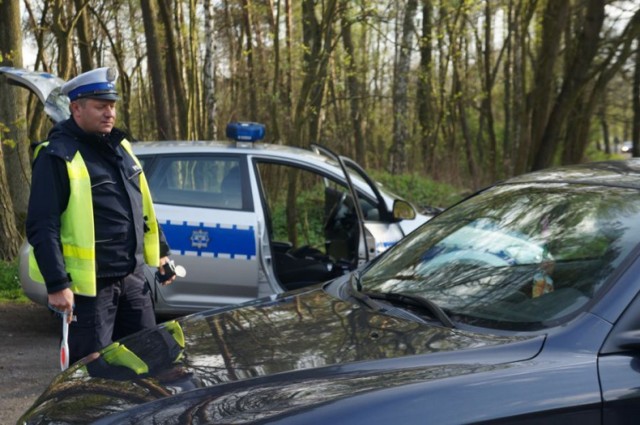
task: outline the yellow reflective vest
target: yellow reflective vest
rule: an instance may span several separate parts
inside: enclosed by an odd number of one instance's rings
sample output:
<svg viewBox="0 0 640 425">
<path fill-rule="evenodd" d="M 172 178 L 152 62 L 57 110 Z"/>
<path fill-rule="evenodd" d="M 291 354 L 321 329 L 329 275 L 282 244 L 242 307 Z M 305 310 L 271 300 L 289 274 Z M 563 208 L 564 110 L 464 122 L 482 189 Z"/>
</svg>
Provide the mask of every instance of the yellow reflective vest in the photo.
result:
<svg viewBox="0 0 640 425">
<path fill-rule="evenodd" d="M 89 172 L 79 150 L 70 162 L 66 162 L 70 185 L 70 195 L 67 207 L 61 216 L 61 226 L 60 235 L 66 272 L 71 276 L 70 289 L 76 294 L 86 296 L 96 296 L 95 233 L 94 228 L 92 194 Z M 142 197 L 143 213 L 148 229 L 144 235 L 144 257 L 147 264 L 154 267 L 159 265 L 160 252 L 159 231 L 150 191 L 145 176 L 142 172 L 139 176 Z M 44 283 L 44 279 L 41 273 L 31 247 L 29 257 L 29 275 L 35 282 Z M 134 160 L 137 165 L 141 167 L 140 163 L 133 153 L 130 144 L 127 140 L 122 140 L 121 145 Z M 39 150 L 49 142 L 39 145 L 33 156 L 37 156 Z"/>
</svg>

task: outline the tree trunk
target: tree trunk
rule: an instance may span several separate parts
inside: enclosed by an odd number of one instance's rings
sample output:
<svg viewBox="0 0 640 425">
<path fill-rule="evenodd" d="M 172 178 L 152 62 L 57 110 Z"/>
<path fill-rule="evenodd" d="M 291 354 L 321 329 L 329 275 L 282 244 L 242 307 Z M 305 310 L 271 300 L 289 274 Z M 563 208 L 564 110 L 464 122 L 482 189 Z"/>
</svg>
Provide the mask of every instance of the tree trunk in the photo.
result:
<svg viewBox="0 0 640 425">
<path fill-rule="evenodd" d="M 474 188 L 478 185 L 479 177 L 479 170 L 476 161 L 473 149 L 473 145 L 471 135 L 464 105 L 464 98 L 462 84 L 456 61 L 454 59 L 453 70 L 453 77 L 454 81 L 453 92 L 455 95 L 452 101 L 456 108 L 461 130 L 463 135 L 463 139 L 465 143 L 465 153 L 467 158 L 468 170 L 471 177 L 472 184 L 472 188 Z"/>
<path fill-rule="evenodd" d="M 567 73 L 564 77 L 562 89 L 556 100 L 541 137 L 534 141 L 537 148 L 534 152 L 533 170 L 543 169 L 550 166 L 560 143 L 559 135 L 570 111 L 581 91 L 589 81 L 591 66 L 598 50 L 600 34 L 605 15 L 605 0 L 589 0 L 582 28 L 571 64 L 567 69 Z"/>
<path fill-rule="evenodd" d="M 164 36 L 158 40 L 164 39 L 166 44 L 164 53 L 165 63 L 163 67 L 166 76 L 170 115 L 172 125 L 174 129 L 175 136 L 181 139 L 187 138 L 187 134 L 189 115 L 187 103 L 188 97 L 185 88 L 183 73 L 183 65 L 181 61 L 182 52 L 180 38 L 175 35 L 180 33 L 172 18 L 177 12 L 173 6 L 171 0 L 164 0 L 160 2 L 159 10 L 163 25 L 156 28 L 159 35 L 161 30 Z"/>
<path fill-rule="evenodd" d="M 199 34 L 201 31 L 197 15 L 200 11 L 198 6 L 194 0 L 188 3 L 189 20 L 188 18 L 188 55 L 182 62 L 186 64 L 187 74 L 186 84 L 188 88 L 188 131 L 186 137 L 190 140 L 201 140 L 205 134 L 203 115 L 203 111 L 205 104 L 202 87 L 201 65 L 199 60 L 202 41 L 200 39 Z"/>
<path fill-rule="evenodd" d="M 0 148 L 0 259 L 6 261 L 11 261 L 17 256 L 19 249 L 21 239 L 16 227 L 16 224 L 13 212 L 13 204 L 8 189 L 8 184 L 4 167 L 4 156 Z"/>
<path fill-rule="evenodd" d="M 213 0 L 204 0 L 204 7 L 205 33 L 205 57 L 203 71 L 203 79 L 204 95 L 206 108 L 204 128 L 205 128 L 205 135 L 207 139 L 217 139 L 216 110 L 217 104 L 215 78 L 216 78 L 216 67 L 214 57 L 216 49 L 216 38 L 214 37 L 215 25 L 215 19 L 213 11 Z"/>
<path fill-rule="evenodd" d="M 29 141 L 25 119 L 26 105 L 23 89 L 11 86 L 5 83 L 2 88 L 2 94 L 0 98 L 0 143 L 3 159 L 0 163 L 0 184 L 5 192 L 8 199 L 2 200 L 3 208 L 0 212 L 3 216 L 2 235 L 14 238 L 17 245 L 19 238 L 16 225 L 22 228 L 27 211 L 31 173 L 29 153 Z M 19 0 L 2 0 L 0 4 L 0 66 L 22 67 L 22 31 L 19 4 Z M 14 241 L 2 238 L 0 245 L 5 245 L 3 258 L 8 258 L 13 256 Z M 8 227 L 14 227 L 12 232 Z"/>
<path fill-rule="evenodd" d="M 393 140 L 390 155 L 389 171 L 393 174 L 405 173 L 407 169 L 407 158 L 406 145 L 409 133 L 408 128 L 408 81 L 411 57 L 411 41 L 414 30 L 413 22 L 417 8 L 417 0 L 408 0 L 404 11 L 404 15 L 401 32 L 401 40 L 397 49 L 397 58 L 394 71 L 393 94 Z"/>
<path fill-rule="evenodd" d="M 326 83 L 328 62 L 333 48 L 333 33 L 331 29 L 335 17 L 337 0 L 330 0 L 323 4 L 324 8 L 321 13 L 322 21 L 317 20 L 314 0 L 304 0 L 302 5 L 303 13 L 303 42 L 305 47 L 303 57 L 303 72 L 304 76 L 295 109 L 293 130 L 294 136 L 289 142 L 295 145 L 306 144 L 318 141 L 320 118 L 322 114 L 322 102 Z M 325 33 L 321 32 L 324 27 Z"/>
<path fill-rule="evenodd" d="M 555 0 L 548 2 L 544 11 L 542 26 L 542 38 L 538 52 L 537 63 L 534 69 L 534 85 L 527 97 L 527 115 L 528 121 L 525 127 L 528 130 L 521 141 L 518 156 L 518 166 L 516 170 L 517 174 L 527 171 L 531 168 L 538 153 L 542 139 L 542 133 L 547 124 L 554 86 L 556 64 L 561 46 L 561 38 L 558 34 L 562 34 L 568 16 L 570 4 L 570 0 Z"/>
<path fill-rule="evenodd" d="M 484 95 L 481 107 L 483 117 L 486 118 L 488 135 L 489 136 L 488 157 L 486 165 L 489 171 L 489 175 L 485 177 L 491 182 L 496 181 L 497 169 L 496 156 L 498 147 L 497 144 L 497 138 L 495 132 L 495 128 L 493 108 L 493 95 L 492 95 L 495 78 L 492 69 L 492 53 L 493 49 L 492 18 L 490 2 L 486 0 L 485 5 L 485 19 L 484 50 L 483 71 Z"/>
<path fill-rule="evenodd" d="M 562 148 L 561 164 L 574 164 L 582 162 L 586 143 L 589 139 L 590 127 L 591 120 L 596 107 L 596 99 L 601 102 L 603 101 L 601 93 L 595 94 L 596 88 L 592 92 L 581 94 L 575 101 L 572 108 L 567 117 L 567 122 L 581 122 L 582 124 L 576 128 L 566 130 L 565 142 Z"/>
<path fill-rule="evenodd" d="M 326 87 L 326 83 L 328 72 L 328 68 L 334 46 L 334 21 L 336 16 L 338 0 L 330 0 L 325 3 L 322 12 L 322 19 L 317 33 L 320 50 L 317 52 L 318 54 L 312 61 L 315 67 L 315 71 L 316 79 L 310 83 L 308 112 L 311 118 L 308 123 L 309 133 L 309 137 L 308 142 L 314 142 L 318 144 L 323 113 L 323 101 Z"/>
<path fill-rule="evenodd" d="M 288 143 L 294 145 L 308 144 L 317 141 L 322 102 L 327 76 L 327 66 L 333 46 L 333 33 L 331 29 L 334 23 L 337 6 L 337 0 L 330 0 L 322 4 L 323 8 L 320 14 L 322 20 L 318 21 L 315 8 L 316 0 L 303 0 L 302 6 L 303 16 L 303 41 L 304 45 L 303 64 L 304 77 L 296 106 L 292 129 L 292 136 Z M 295 200 L 296 186 L 296 177 L 291 174 L 288 179 L 287 216 L 289 223 L 294 222 L 297 212 Z M 289 228 L 290 238 L 298 238 L 295 229 Z M 325 33 L 321 32 L 324 27 Z"/>
<path fill-rule="evenodd" d="M 529 109 L 527 77 L 530 72 L 527 62 L 528 52 L 528 29 L 534 16 L 536 1 L 530 2 L 528 10 L 523 10 L 522 4 L 517 0 L 511 20 L 513 47 L 512 57 L 513 69 L 513 90 L 511 96 L 512 102 L 504 107 L 509 108 L 512 119 L 509 134 L 511 145 L 508 151 L 511 157 L 510 165 L 507 176 L 521 173 L 526 169 L 528 161 L 528 153 L 531 141 L 531 127 L 532 115 Z"/>
<path fill-rule="evenodd" d="M 611 154 L 610 136 L 609 131 L 609 126 L 608 121 L 606 115 L 606 104 L 607 106 L 606 92 L 599 106 L 598 115 L 602 131 L 602 135 L 603 141 L 602 146 L 604 151 L 607 155 Z M 600 146 L 600 143 L 597 144 Z"/>
<path fill-rule="evenodd" d="M 81 71 L 84 72 L 88 71 L 94 68 L 94 64 L 92 52 L 92 42 L 91 33 L 89 29 L 89 20 L 87 16 L 87 11 L 86 7 L 88 3 L 86 0 L 74 0 L 75 9 L 77 14 L 79 14 L 78 23 L 76 27 L 76 31 L 78 39 L 78 48 L 80 55 Z"/>
<path fill-rule="evenodd" d="M 293 48 L 293 21 L 292 0 L 285 0 L 285 19 L 286 59 L 285 66 L 286 68 L 284 82 L 284 91 L 283 98 L 285 107 L 284 122 L 285 133 L 290 141 L 291 140 L 292 130 L 291 124 L 293 121 L 293 66 L 292 52 Z"/>
<path fill-rule="evenodd" d="M 74 22 L 68 18 L 68 12 L 69 4 L 61 0 L 55 0 L 52 9 L 52 18 L 51 31 L 55 37 L 58 54 L 58 59 L 57 74 L 61 79 L 68 80 L 73 71 L 73 64 L 72 39 L 73 26 Z"/>
<path fill-rule="evenodd" d="M 249 120 L 254 121 L 258 120 L 257 93 L 257 89 L 254 66 L 253 34 L 252 30 L 253 20 L 251 5 L 249 0 L 242 0 L 242 6 L 243 24 L 246 41 L 246 46 L 244 50 L 244 55 L 246 58 L 248 85 L 247 89 L 249 98 L 248 104 L 249 108 Z"/>
<path fill-rule="evenodd" d="M 298 177 L 298 171 L 293 167 L 287 167 L 287 195 L 286 199 L 287 205 L 286 213 L 288 241 L 291 242 L 294 246 L 298 246 L 298 227 L 295 225 L 298 221 L 298 211 L 296 203 L 297 199 L 296 195 L 297 193 Z"/>
<path fill-rule="evenodd" d="M 274 5 L 273 0 L 268 0 L 269 4 L 269 9 L 274 12 L 269 14 L 269 28 L 272 34 L 273 40 L 273 77 L 271 83 L 271 96 L 268 101 L 271 111 L 276 111 L 280 110 L 280 113 L 273 113 L 269 114 L 270 127 L 269 138 L 269 142 L 274 143 L 278 143 L 281 137 L 281 133 L 279 117 L 286 116 L 281 108 L 279 110 L 280 105 L 284 106 L 284 88 L 282 78 L 282 68 L 280 30 L 281 4 L 279 0 Z"/>
<path fill-rule="evenodd" d="M 505 46 L 507 50 L 506 57 L 503 67 L 503 108 L 504 120 L 503 124 L 504 128 L 503 134 L 502 149 L 503 153 L 502 162 L 503 173 L 508 176 L 512 173 L 513 167 L 513 154 L 512 149 L 515 143 L 513 132 L 514 122 L 513 118 L 515 114 L 512 110 L 514 103 L 512 94 L 513 90 L 515 75 L 512 68 L 515 62 L 515 56 L 517 39 L 516 27 L 514 17 L 514 9 L 513 0 L 509 0 L 505 17 L 506 25 L 508 36 L 505 41 Z"/>
<path fill-rule="evenodd" d="M 165 69 L 159 42 L 159 34 L 156 23 L 158 13 L 155 0 L 142 0 L 140 1 L 145 31 L 145 37 L 147 42 L 148 60 L 148 66 L 151 78 L 158 138 L 161 140 L 172 140 L 176 138 L 173 123 L 167 101 L 169 99 Z"/>
<path fill-rule="evenodd" d="M 143 39 L 144 36 L 137 31 L 141 29 L 139 23 L 139 15 L 132 10 L 140 3 L 133 0 L 128 0 L 128 7 L 131 11 L 127 15 L 123 25 L 131 28 L 131 45 L 126 52 L 127 59 L 134 62 L 134 65 L 130 71 L 126 88 L 128 92 L 123 100 L 127 102 L 129 106 L 125 108 L 124 119 L 128 129 L 145 139 L 150 139 L 157 134 L 157 127 L 151 118 L 154 113 L 154 109 L 151 105 L 150 99 L 151 95 L 151 85 L 148 81 L 147 75 L 143 76 L 142 65 L 147 59 L 145 50 L 146 44 Z M 134 132 L 130 124 L 134 113 L 137 117 L 138 125 Z M 123 47 L 119 50 L 125 55 L 123 42 L 118 41 L 119 45 Z M 130 85 L 132 81 L 139 81 L 135 86 Z"/>
<path fill-rule="evenodd" d="M 422 5 L 422 35 L 419 43 L 420 57 L 420 62 L 417 86 L 417 117 L 420 127 L 420 144 L 422 152 L 422 160 L 424 164 L 428 164 L 432 162 L 435 154 L 435 141 L 437 140 L 435 136 L 434 125 L 435 120 L 432 96 L 433 82 L 433 74 L 432 45 L 433 41 L 432 4 L 431 0 L 423 0 Z"/>
<path fill-rule="evenodd" d="M 365 168 L 367 165 L 366 147 L 363 129 L 363 117 L 360 100 L 363 96 L 360 82 L 358 78 L 359 73 L 356 65 L 355 50 L 352 39 L 351 24 L 347 16 L 349 2 L 345 0 L 344 5 L 343 14 L 341 18 L 342 32 L 342 40 L 346 55 L 346 62 L 345 66 L 347 75 L 346 80 L 347 93 L 349 98 L 350 112 L 356 161 Z"/>
</svg>

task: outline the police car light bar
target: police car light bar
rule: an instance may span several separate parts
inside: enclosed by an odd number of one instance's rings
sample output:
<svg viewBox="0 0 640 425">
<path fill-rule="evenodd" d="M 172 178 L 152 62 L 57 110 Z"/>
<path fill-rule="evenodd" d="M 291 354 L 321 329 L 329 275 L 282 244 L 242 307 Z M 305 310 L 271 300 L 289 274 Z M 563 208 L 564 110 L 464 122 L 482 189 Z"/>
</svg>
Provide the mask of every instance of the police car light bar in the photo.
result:
<svg viewBox="0 0 640 425">
<path fill-rule="evenodd" d="M 231 139 L 241 142 L 254 142 L 263 139 L 265 134 L 265 127 L 263 124 L 252 122 L 232 122 L 227 125 L 226 130 L 226 136 Z"/>
</svg>

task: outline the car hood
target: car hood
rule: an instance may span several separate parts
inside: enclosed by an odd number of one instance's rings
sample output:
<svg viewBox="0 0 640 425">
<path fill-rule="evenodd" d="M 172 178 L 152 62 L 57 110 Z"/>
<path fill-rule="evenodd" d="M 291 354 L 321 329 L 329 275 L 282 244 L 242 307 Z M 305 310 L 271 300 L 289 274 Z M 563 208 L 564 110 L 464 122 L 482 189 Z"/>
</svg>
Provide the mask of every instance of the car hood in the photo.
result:
<svg viewBox="0 0 640 425">
<path fill-rule="evenodd" d="M 318 287 L 313 289 L 247 304 L 242 307 L 212 310 L 171 321 L 123 339 L 104 350 L 92 360 L 86 358 L 58 376 L 22 419 L 30 423 L 86 423 L 102 418 L 107 423 L 163 422 L 163 417 L 200 417 L 200 423 L 221 422 L 244 423 L 288 414 L 300 409 L 363 393 L 418 383 L 425 383 L 512 367 L 516 362 L 534 358 L 541 348 L 544 337 L 500 336 L 476 333 L 430 325 L 385 314 L 334 297 Z"/>
</svg>

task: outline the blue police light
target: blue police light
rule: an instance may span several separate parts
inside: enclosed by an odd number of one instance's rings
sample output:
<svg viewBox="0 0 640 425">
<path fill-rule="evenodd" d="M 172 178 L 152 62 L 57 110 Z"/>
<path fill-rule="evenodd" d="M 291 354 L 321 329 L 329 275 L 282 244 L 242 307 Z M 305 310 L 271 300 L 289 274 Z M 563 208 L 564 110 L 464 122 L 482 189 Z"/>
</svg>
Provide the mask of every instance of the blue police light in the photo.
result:
<svg viewBox="0 0 640 425">
<path fill-rule="evenodd" d="M 226 136 L 231 139 L 241 142 L 254 142 L 263 139 L 265 134 L 265 127 L 263 124 L 252 122 L 232 122 L 227 125 L 226 130 Z"/>
</svg>

